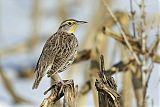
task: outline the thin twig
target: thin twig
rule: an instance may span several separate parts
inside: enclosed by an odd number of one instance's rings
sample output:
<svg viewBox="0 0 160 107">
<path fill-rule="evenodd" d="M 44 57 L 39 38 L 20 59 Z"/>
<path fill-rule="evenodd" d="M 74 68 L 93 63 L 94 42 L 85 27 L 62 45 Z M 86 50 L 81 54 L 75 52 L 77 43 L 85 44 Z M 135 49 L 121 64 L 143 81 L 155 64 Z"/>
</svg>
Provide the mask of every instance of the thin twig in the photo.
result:
<svg viewBox="0 0 160 107">
<path fill-rule="evenodd" d="M 145 103 L 147 103 L 145 101 L 148 87 L 149 81 L 153 68 L 154 64 L 153 66 L 153 63 L 151 63 L 147 71 L 148 71 L 147 74 L 148 72 L 148 76 L 145 83 L 143 94 L 143 106 L 145 107 Z"/>
<path fill-rule="evenodd" d="M 136 37 L 136 33 L 135 22 L 135 18 L 134 20 L 135 15 L 135 11 L 133 9 L 133 4 L 132 0 L 130 0 L 130 11 L 132 19 L 132 26 L 133 32 L 133 36 Z"/>
<path fill-rule="evenodd" d="M 135 52 L 134 52 L 132 47 L 129 42 L 126 35 L 123 30 L 122 27 L 118 21 L 116 17 L 111 10 L 109 6 L 105 1 L 106 0 L 103 0 L 103 2 L 107 9 L 110 14 L 116 23 L 117 27 L 119 28 L 120 32 L 122 35 L 125 41 L 127 46 L 135 58 L 136 62 L 140 65 L 141 65 L 141 63 L 138 57 Z"/>
<path fill-rule="evenodd" d="M 144 54 L 142 62 L 141 70 L 142 72 L 141 71 L 142 75 L 142 79 L 143 93 L 142 107 L 145 107 L 146 103 L 145 104 L 146 98 L 146 89 L 147 91 L 146 87 L 147 88 L 146 84 L 148 85 L 148 83 L 146 83 L 147 81 L 146 79 L 148 78 L 146 77 L 149 72 L 150 74 L 150 71 L 146 69 L 148 68 L 144 67 L 146 66 L 147 58 L 148 60 L 147 56 L 146 47 L 147 35 L 145 33 L 145 25 L 146 27 L 145 19 L 146 21 L 145 16 L 146 18 L 145 9 L 145 1 L 143 0 L 141 0 L 141 6 L 140 4 L 141 13 L 140 28 L 140 33 L 141 39 L 142 43 L 141 41 L 142 45 L 142 49 L 141 49 Z"/>
<path fill-rule="evenodd" d="M 2 83 L 3 82 L 6 89 L 12 97 L 14 101 L 14 103 L 18 104 L 23 103 L 33 104 L 33 102 L 22 97 L 18 95 L 17 94 L 15 91 L 15 89 L 13 87 L 13 83 L 11 83 L 11 81 L 7 76 L 5 73 L 6 72 L 2 70 L 4 69 L 0 66 L 0 75 L 2 79 Z"/>
<path fill-rule="evenodd" d="M 160 63 L 160 54 L 155 52 L 158 48 L 160 45 L 160 38 L 159 36 L 158 40 L 156 40 L 152 46 L 151 45 L 150 49 L 146 49 L 146 52 L 144 53 L 142 52 L 141 47 L 142 47 L 139 41 L 129 38 L 130 36 L 129 35 L 127 36 L 129 41 L 132 46 L 133 50 L 137 53 L 143 55 L 147 53 L 149 53 L 145 56 L 149 56 L 148 55 L 152 58 L 153 62 L 158 63 Z M 103 33 L 106 33 L 106 36 L 109 36 L 113 38 L 124 45 L 125 46 L 127 47 L 125 42 L 124 41 L 124 40 L 121 36 L 121 35 L 109 29 L 106 29 L 105 27 L 105 32 Z"/>
</svg>

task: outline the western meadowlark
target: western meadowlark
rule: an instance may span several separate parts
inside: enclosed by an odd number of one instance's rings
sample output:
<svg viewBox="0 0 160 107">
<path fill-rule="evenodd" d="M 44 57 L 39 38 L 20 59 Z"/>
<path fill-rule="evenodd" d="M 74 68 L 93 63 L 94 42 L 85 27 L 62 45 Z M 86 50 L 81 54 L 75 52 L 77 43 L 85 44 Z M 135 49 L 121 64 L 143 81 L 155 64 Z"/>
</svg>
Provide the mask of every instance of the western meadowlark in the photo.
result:
<svg viewBox="0 0 160 107">
<path fill-rule="evenodd" d="M 37 89 L 40 82 L 42 78 L 45 74 L 48 74 L 48 77 L 57 73 L 60 72 L 64 71 L 67 67 L 69 65 L 73 62 L 77 52 L 76 47 L 77 49 L 78 44 L 77 39 L 73 33 L 75 32 L 79 24 L 88 23 L 84 21 L 80 21 L 72 19 L 68 19 L 61 23 L 61 24 L 57 32 L 50 37 L 46 42 L 44 46 L 41 54 L 39 59 L 38 60 L 37 65 L 35 70 L 36 74 L 36 78 L 34 83 L 32 89 Z"/>
</svg>

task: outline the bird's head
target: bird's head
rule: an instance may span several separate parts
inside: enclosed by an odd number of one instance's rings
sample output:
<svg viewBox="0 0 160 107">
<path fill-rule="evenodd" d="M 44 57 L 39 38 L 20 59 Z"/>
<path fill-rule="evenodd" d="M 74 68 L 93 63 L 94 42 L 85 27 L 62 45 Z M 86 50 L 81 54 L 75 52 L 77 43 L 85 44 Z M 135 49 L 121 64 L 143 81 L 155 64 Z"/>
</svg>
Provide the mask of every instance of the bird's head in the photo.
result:
<svg viewBox="0 0 160 107">
<path fill-rule="evenodd" d="M 58 30 L 61 31 L 63 31 L 69 33 L 74 33 L 77 29 L 77 27 L 81 24 L 88 23 L 85 21 L 80 21 L 73 19 L 69 19 L 64 21 L 63 21 L 60 26 Z"/>
</svg>

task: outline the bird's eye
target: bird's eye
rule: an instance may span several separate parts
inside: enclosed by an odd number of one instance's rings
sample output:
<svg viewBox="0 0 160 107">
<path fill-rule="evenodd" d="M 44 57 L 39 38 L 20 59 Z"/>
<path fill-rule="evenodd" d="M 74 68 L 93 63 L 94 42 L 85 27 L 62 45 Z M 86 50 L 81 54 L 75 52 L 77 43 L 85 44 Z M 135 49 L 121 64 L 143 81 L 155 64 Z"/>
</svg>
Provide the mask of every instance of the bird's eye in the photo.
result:
<svg viewBox="0 0 160 107">
<path fill-rule="evenodd" d="M 73 23 L 69 22 L 67 23 L 70 25 Z"/>
</svg>

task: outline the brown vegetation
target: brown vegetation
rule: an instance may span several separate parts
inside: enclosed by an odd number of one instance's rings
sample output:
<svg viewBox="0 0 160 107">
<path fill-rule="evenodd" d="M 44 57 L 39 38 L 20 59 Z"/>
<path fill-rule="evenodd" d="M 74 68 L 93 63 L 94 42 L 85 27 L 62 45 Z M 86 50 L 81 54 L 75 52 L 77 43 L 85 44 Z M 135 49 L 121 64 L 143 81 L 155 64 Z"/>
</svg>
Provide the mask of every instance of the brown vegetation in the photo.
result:
<svg viewBox="0 0 160 107">
<path fill-rule="evenodd" d="M 75 60 L 69 73 L 75 76 L 78 68 L 77 64 L 83 61 L 89 61 L 89 68 L 86 68 L 87 72 L 85 71 L 83 72 L 87 77 L 82 87 L 78 91 L 78 85 L 75 85 L 74 80 L 62 80 L 65 82 L 65 86 L 63 88 L 60 83 L 51 84 L 51 87 L 43 94 L 47 94 L 49 90 L 51 93 L 48 97 L 44 99 L 40 106 L 41 107 L 80 107 L 85 103 L 87 95 L 92 90 L 94 101 L 94 107 L 131 107 L 135 94 L 136 103 L 137 107 L 147 107 L 147 90 L 149 81 L 155 63 L 160 64 L 160 54 L 157 52 L 160 47 L 160 40 L 159 31 L 157 31 L 157 34 L 152 36 L 157 37 L 149 47 L 148 42 L 149 36 L 145 30 L 150 30 L 146 28 L 147 24 L 145 5 L 145 0 L 141 0 L 141 3 L 137 6 L 140 10 L 140 15 L 138 21 L 135 21 L 136 11 L 134 11 L 133 0 L 130 0 L 130 13 L 119 11 L 113 12 L 111 8 L 112 1 L 106 0 L 100 0 L 100 4 L 99 7 L 95 13 L 94 16 L 89 23 L 89 28 L 85 36 L 84 42 Z M 38 28 L 38 24 L 37 20 L 41 17 L 38 0 L 34 0 L 35 4 L 32 18 L 33 24 L 33 32 L 31 38 L 24 43 L 18 44 L 13 47 L 9 49 L 0 50 L 0 57 L 2 57 L 15 53 L 25 52 L 29 50 L 34 49 L 39 43 L 41 39 L 39 36 Z M 15 94 L 15 91 L 7 78 L 7 77 L 0 66 L 0 74 L 5 85 L 4 85 L 11 95 L 16 103 L 28 102 L 31 103 L 31 102 L 24 99 Z M 122 93 L 118 93 L 117 90 L 118 85 L 112 77 L 115 73 L 123 73 L 123 82 Z M 61 21 L 65 19 L 69 16 L 64 7 L 65 5 L 67 9 L 66 0 L 61 0 L 62 3 L 59 7 L 59 16 Z M 114 58 L 116 52 L 119 52 L 121 57 L 119 61 L 115 63 Z M 115 40 L 114 46 L 106 45 L 111 40 L 111 38 Z M 29 72 L 23 74 L 23 77 L 28 76 L 29 74 L 33 75 L 33 68 Z M 114 31 L 113 27 L 117 26 L 119 32 Z M 63 103 L 59 100 L 63 97 Z M 114 48 L 112 52 L 110 48 Z M 154 29 L 158 29 L 156 26 Z"/>
</svg>

